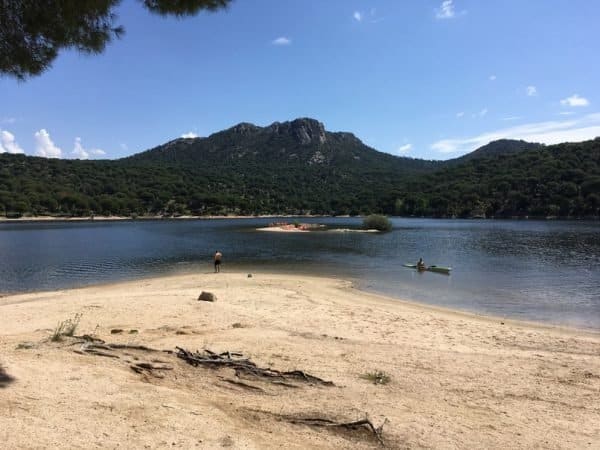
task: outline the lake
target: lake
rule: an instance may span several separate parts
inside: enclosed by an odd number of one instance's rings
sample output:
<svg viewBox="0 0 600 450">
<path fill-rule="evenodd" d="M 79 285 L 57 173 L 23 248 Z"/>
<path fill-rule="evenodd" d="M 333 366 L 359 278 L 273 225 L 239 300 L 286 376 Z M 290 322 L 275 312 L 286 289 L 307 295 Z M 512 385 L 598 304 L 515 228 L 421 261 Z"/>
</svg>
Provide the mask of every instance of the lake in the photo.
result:
<svg viewBox="0 0 600 450">
<path fill-rule="evenodd" d="M 99 222 L 0 223 L 0 293 L 48 290 L 185 272 L 212 272 L 212 253 L 219 249 L 224 255 L 223 270 L 258 273 L 271 271 L 322 275 L 347 278 L 356 282 L 358 287 L 404 299 L 491 315 L 587 328 L 600 329 L 600 222 L 584 221 L 498 221 L 414 219 L 393 218 L 393 231 L 380 234 L 319 231 L 308 233 L 276 233 L 255 231 L 275 219 L 176 220 Z M 413 263 L 422 256 L 426 263 L 453 267 L 451 276 L 428 272 L 420 273 L 401 266 L 405 262 Z M 358 228 L 362 221 L 356 218 L 302 218 L 303 222 L 325 223 L 329 227 Z"/>
</svg>

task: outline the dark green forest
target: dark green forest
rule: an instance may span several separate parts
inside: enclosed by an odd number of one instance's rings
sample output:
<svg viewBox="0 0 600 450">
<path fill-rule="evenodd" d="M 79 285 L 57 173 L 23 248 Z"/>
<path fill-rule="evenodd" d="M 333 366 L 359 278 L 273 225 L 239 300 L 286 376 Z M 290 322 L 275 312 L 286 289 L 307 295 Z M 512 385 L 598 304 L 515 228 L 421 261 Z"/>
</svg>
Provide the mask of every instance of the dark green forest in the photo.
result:
<svg viewBox="0 0 600 450">
<path fill-rule="evenodd" d="M 63 217 L 101 215 L 137 216 L 299 214 L 352 215 L 374 213 L 408 216 L 443 217 L 598 217 L 600 213 L 600 139 L 580 143 L 545 146 L 518 141 L 497 141 L 461 158 L 448 161 L 428 161 L 393 156 L 368 147 L 350 133 L 330 133 L 318 122 L 311 119 L 299 119 L 263 127 L 241 124 L 205 138 L 179 139 L 131 157 L 118 160 L 90 161 L 48 159 L 21 155 L 0 154 L 0 215 L 11 217 L 50 215 Z"/>
</svg>

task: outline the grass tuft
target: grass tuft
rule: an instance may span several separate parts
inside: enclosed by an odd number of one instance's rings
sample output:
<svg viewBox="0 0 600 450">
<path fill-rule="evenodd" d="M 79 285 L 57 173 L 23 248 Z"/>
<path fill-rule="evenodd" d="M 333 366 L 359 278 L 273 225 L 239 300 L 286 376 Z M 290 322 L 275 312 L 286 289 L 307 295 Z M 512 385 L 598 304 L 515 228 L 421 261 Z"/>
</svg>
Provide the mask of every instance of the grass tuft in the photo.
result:
<svg viewBox="0 0 600 450">
<path fill-rule="evenodd" d="M 62 340 L 63 336 L 73 336 L 79 324 L 82 315 L 78 312 L 72 319 L 68 319 L 59 323 L 54 330 L 52 335 L 50 339 L 53 342 L 58 342 Z"/>
</svg>

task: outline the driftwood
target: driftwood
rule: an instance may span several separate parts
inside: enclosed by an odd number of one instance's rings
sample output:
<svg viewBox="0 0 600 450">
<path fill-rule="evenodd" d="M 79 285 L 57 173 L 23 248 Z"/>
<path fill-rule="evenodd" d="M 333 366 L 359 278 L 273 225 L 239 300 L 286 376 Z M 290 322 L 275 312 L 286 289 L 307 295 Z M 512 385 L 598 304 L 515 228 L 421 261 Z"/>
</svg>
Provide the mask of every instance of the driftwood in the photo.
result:
<svg viewBox="0 0 600 450">
<path fill-rule="evenodd" d="M 88 342 L 95 342 L 103 344 L 105 343 L 105 341 L 101 339 L 95 337 L 88 334 L 83 334 L 85 335 L 77 336 L 73 336 L 73 338 L 81 340 Z"/>
<path fill-rule="evenodd" d="M 176 346 L 177 351 L 176 355 L 190 364 L 196 367 L 200 365 L 213 368 L 226 367 L 233 368 L 237 377 L 244 375 L 251 376 L 285 386 L 287 385 L 286 381 L 296 381 L 311 384 L 317 384 L 327 386 L 334 386 L 333 382 L 327 381 L 299 370 L 284 372 L 269 368 L 261 368 L 248 358 L 244 358 L 241 353 L 233 352 L 226 352 L 218 354 L 209 350 L 194 353 Z"/>
<path fill-rule="evenodd" d="M 92 355 L 120 359 L 122 355 L 115 353 L 115 350 L 135 350 L 149 352 L 160 352 L 161 350 L 154 349 L 141 345 L 115 344 L 107 344 L 103 341 L 95 338 L 89 339 L 84 338 L 84 342 L 80 348 L 73 351 L 79 354 L 90 354 Z M 153 372 L 156 371 L 173 370 L 173 367 L 169 366 L 163 361 L 155 359 L 152 363 L 144 362 L 135 363 L 129 366 L 133 371 L 139 374 L 150 374 L 158 378 L 164 378 L 162 374 Z M 128 355 L 136 359 L 136 356 Z M 123 352 L 123 356 L 128 354 Z"/>
<path fill-rule="evenodd" d="M 302 383 L 313 385 L 334 386 L 333 382 L 324 380 L 300 370 L 286 371 L 281 371 L 270 368 L 262 368 L 239 352 L 228 352 L 217 353 L 207 349 L 202 352 L 192 352 L 177 346 L 176 356 L 194 367 L 201 366 L 213 368 L 227 367 L 233 369 L 237 378 L 251 377 L 289 388 L 298 388 L 293 382 Z M 86 335 L 76 337 L 82 345 L 79 349 L 73 351 L 79 354 L 88 354 L 110 358 L 119 359 L 123 356 L 131 356 L 134 360 L 138 357 L 124 352 L 118 353 L 114 350 L 132 350 L 156 353 L 160 352 L 172 354 L 172 350 L 160 350 L 141 345 L 118 344 L 108 343 L 96 338 Z M 155 370 L 172 370 L 173 368 L 165 365 L 166 363 L 156 359 L 152 361 L 163 365 L 156 365 L 151 363 L 141 362 L 130 365 L 131 370 L 139 374 L 150 373 Z M 226 382 L 257 391 L 263 391 L 263 389 L 237 380 L 222 379 Z"/>
<path fill-rule="evenodd" d="M 88 349 L 83 351 L 86 353 L 89 353 L 98 356 L 108 357 L 117 359 L 121 358 L 119 356 L 111 353 L 104 352 L 97 350 L 92 349 Z"/>
<path fill-rule="evenodd" d="M 136 363 L 129 366 L 133 371 L 139 374 L 149 373 L 158 378 L 162 378 L 165 376 L 157 374 L 152 371 L 157 370 L 173 370 L 173 367 L 165 365 L 164 364 L 159 366 L 149 363 L 142 362 L 140 363 Z"/>
<path fill-rule="evenodd" d="M 239 386 L 245 389 L 262 392 L 262 393 L 266 392 L 262 388 L 239 381 L 236 380 L 223 377 L 218 377 L 223 381 L 229 383 L 233 385 Z"/>
<path fill-rule="evenodd" d="M 112 349 L 120 349 L 139 350 L 149 352 L 161 352 L 172 353 L 172 351 L 170 350 L 162 350 L 154 349 L 143 345 L 139 345 L 117 344 L 106 344 Z"/>
<path fill-rule="evenodd" d="M 387 418 L 378 428 L 366 417 L 360 420 L 349 422 L 338 422 L 324 418 L 312 418 L 290 417 L 285 417 L 290 423 L 297 424 L 301 424 L 314 427 L 334 428 L 348 430 L 356 430 L 363 429 L 369 431 L 377 440 L 381 446 L 385 447 L 385 443 L 383 439 L 383 427 L 387 422 Z"/>
</svg>

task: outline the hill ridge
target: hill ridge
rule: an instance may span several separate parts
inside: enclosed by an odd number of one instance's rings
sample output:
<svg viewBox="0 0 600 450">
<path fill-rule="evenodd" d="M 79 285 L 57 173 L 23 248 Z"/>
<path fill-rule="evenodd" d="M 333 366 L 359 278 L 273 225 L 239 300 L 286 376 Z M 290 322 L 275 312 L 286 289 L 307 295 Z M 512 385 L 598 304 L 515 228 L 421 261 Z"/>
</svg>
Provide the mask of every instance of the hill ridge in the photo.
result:
<svg viewBox="0 0 600 450">
<path fill-rule="evenodd" d="M 353 214 L 375 212 L 408 216 L 456 217 L 524 217 L 528 216 L 595 217 L 600 216 L 600 140 L 549 146 L 512 140 L 494 141 L 466 156 L 448 161 L 428 161 L 383 153 L 364 144 L 352 133 L 327 131 L 321 122 L 307 117 L 260 127 L 244 122 L 206 137 L 176 139 L 124 159 L 97 161 L 57 160 L 18 155 L 0 155 L 0 214 L 133 215 L 214 214 Z"/>
</svg>

